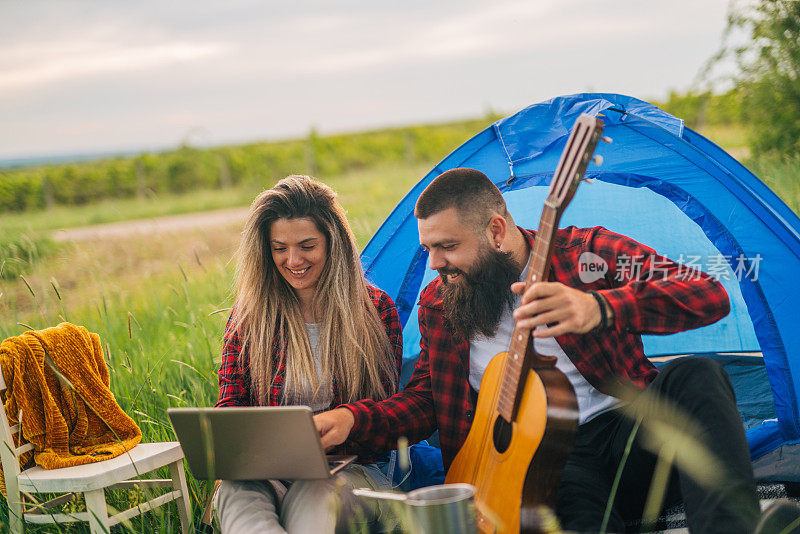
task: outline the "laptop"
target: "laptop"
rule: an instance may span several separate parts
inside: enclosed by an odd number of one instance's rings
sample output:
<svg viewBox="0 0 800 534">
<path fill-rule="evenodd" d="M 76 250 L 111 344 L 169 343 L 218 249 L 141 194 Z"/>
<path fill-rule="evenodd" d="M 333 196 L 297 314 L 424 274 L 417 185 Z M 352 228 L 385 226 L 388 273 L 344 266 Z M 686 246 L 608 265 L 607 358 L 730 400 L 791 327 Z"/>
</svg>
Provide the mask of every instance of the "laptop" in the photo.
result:
<svg viewBox="0 0 800 534">
<path fill-rule="evenodd" d="M 348 456 L 326 455 L 323 450 L 317 430 L 313 422 L 311 409 L 306 406 L 282 406 L 278 407 L 169 408 L 167 412 L 194 478 L 203 480 L 326 479 L 357 459 L 354 455 Z"/>
</svg>

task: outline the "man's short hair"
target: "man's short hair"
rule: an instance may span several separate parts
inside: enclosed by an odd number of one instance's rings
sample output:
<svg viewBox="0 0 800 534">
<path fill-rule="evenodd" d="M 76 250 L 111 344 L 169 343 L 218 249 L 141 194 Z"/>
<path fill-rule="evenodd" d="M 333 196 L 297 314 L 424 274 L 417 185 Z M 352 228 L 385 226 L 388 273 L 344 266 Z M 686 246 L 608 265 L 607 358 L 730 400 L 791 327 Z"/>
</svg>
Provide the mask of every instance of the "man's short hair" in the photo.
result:
<svg viewBox="0 0 800 534">
<path fill-rule="evenodd" d="M 473 227 L 476 232 L 483 231 L 493 215 L 498 214 L 508 219 L 509 217 L 504 198 L 499 190 L 483 172 L 469 168 L 456 168 L 447 171 L 435 178 L 425 189 L 418 198 L 415 208 L 415 216 L 419 219 L 424 219 L 450 208 L 456 208 L 461 220 Z"/>
</svg>

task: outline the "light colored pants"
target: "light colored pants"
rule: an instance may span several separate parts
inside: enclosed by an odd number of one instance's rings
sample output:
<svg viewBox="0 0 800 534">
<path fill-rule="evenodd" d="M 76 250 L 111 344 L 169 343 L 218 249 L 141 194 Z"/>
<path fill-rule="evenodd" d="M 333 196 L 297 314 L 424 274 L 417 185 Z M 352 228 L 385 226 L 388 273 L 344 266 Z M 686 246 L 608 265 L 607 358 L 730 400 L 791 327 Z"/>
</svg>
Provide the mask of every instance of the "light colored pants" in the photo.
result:
<svg viewBox="0 0 800 534">
<path fill-rule="evenodd" d="M 333 533 L 339 520 L 340 525 L 349 521 L 353 524 L 373 523 L 381 519 L 382 513 L 379 501 L 372 499 L 358 499 L 355 507 L 351 506 L 355 498 L 348 491 L 353 488 L 366 487 L 374 489 L 391 489 L 391 483 L 375 464 L 351 464 L 335 475 L 334 479 L 294 481 L 283 496 L 279 496 L 282 484 L 269 481 L 222 481 L 219 487 L 216 506 L 223 534 L 274 533 L 324 534 Z M 339 510 L 344 507 L 349 509 L 340 515 Z"/>
</svg>

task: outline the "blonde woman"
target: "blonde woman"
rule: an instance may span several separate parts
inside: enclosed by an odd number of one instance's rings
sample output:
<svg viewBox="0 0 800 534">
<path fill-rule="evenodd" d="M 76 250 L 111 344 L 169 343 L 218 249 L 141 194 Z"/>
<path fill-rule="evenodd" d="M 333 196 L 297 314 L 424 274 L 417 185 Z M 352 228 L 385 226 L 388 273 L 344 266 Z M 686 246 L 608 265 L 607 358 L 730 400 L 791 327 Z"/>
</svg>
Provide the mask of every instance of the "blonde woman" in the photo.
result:
<svg viewBox="0 0 800 534">
<path fill-rule="evenodd" d="M 285 178 L 254 200 L 243 232 L 238 254 L 235 304 L 225 330 L 222 363 L 219 373 L 220 392 L 217 406 L 263 406 L 305 404 L 317 413 L 361 398 L 384 399 L 396 392 L 402 353 L 401 329 L 396 309 L 388 294 L 366 283 L 351 228 L 332 188 L 308 177 L 295 175 Z M 332 513 L 336 485 L 326 481 L 299 481 L 294 483 L 223 481 L 218 496 L 217 507 L 223 532 L 332 532 L 337 521 Z M 346 441 L 333 454 L 358 454 L 360 463 L 346 467 L 339 477 L 345 484 L 385 488 L 390 485 L 377 466 L 381 451 L 367 450 Z"/>
</svg>

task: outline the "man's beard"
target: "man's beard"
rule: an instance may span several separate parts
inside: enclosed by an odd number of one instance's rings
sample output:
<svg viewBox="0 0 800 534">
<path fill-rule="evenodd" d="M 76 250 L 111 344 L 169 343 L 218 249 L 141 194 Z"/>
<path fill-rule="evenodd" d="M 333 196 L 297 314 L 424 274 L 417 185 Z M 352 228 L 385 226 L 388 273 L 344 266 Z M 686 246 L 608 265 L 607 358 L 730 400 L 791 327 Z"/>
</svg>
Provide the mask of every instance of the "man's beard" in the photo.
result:
<svg viewBox="0 0 800 534">
<path fill-rule="evenodd" d="M 442 290 L 444 313 L 454 331 L 468 340 L 478 332 L 487 337 L 494 337 L 503 313 L 513 307 L 516 296 L 510 290 L 510 285 L 519 280 L 522 269 L 512 257 L 512 253 L 499 251 L 485 246 L 474 266 L 467 272 L 456 269 L 442 269 L 438 271 L 443 283 Z M 460 280 L 455 282 L 448 281 L 447 274 L 460 274 Z"/>
</svg>

